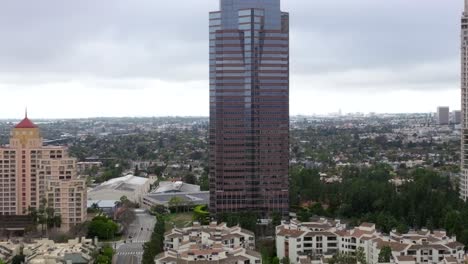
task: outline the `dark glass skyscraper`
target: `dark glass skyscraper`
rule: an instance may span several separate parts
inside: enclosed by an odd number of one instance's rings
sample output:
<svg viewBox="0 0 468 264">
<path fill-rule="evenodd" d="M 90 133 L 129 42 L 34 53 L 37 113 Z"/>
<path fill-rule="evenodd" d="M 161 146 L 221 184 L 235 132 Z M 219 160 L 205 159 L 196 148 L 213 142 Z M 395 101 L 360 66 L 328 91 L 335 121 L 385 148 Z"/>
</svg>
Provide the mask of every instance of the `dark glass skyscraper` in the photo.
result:
<svg viewBox="0 0 468 264">
<path fill-rule="evenodd" d="M 289 152 L 289 14 L 280 11 L 280 0 L 220 0 L 220 11 L 210 13 L 210 131 L 210 210 L 216 214 L 227 212 L 256 212 L 265 217 L 276 211 L 286 216 L 289 205 L 288 182 Z"/>
</svg>

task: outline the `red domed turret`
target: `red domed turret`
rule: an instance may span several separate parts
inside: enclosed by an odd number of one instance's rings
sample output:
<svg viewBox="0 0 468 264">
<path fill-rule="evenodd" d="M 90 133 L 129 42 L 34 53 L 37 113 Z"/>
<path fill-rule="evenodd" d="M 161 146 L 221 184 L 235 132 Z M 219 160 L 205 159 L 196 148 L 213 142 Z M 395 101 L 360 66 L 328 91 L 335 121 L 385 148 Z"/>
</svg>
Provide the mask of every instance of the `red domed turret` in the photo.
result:
<svg viewBox="0 0 468 264">
<path fill-rule="evenodd" d="M 22 129 L 27 128 L 37 128 L 37 124 L 36 126 L 32 121 L 29 120 L 27 115 L 27 111 L 26 110 L 25 117 L 20 123 L 19 123 L 14 127 L 17 128 L 21 128 L 19 129 L 24 128 Z"/>
</svg>

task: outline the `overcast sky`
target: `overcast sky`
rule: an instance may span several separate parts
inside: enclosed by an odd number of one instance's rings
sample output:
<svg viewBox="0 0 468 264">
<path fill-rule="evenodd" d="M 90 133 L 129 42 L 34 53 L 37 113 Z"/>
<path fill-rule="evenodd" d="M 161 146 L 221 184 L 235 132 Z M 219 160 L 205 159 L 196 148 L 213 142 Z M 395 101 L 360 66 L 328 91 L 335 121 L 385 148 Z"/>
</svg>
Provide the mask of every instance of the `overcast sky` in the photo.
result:
<svg viewBox="0 0 468 264">
<path fill-rule="evenodd" d="M 60 118 L 64 117 L 208 115 L 208 12 L 217 10 L 219 0 L 90 0 L 68 1 L 59 0 L 19 1 L 0 0 L 0 118 L 20 118 L 26 105 L 32 118 Z M 282 10 L 290 12 L 291 23 L 290 54 L 291 69 L 290 106 L 292 115 L 336 112 L 341 108 L 343 112 L 433 112 L 439 104 L 458 109 L 460 105 L 459 70 L 459 23 L 463 5 L 461 0 L 282 0 Z"/>
</svg>

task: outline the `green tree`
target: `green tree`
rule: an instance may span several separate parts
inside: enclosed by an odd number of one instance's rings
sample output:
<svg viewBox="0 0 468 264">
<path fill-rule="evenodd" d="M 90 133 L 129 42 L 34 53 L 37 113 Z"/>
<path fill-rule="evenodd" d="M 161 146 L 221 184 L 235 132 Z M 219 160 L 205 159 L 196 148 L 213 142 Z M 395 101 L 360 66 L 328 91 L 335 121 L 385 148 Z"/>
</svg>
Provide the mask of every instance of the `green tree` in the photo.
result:
<svg viewBox="0 0 468 264">
<path fill-rule="evenodd" d="M 378 257 L 378 262 L 381 263 L 386 263 L 390 262 L 390 261 L 392 257 L 392 251 L 390 247 L 388 246 L 384 246 L 380 251 Z"/>
<path fill-rule="evenodd" d="M 107 256 L 103 255 L 98 255 L 97 260 L 96 258 L 96 263 L 99 264 L 110 264 L 112 263 L 112 259 Z"/>
<path fill-rule="evenodd" d="M 276 253 L 274 241 L 259 241 L 258 243 L 259 251 L 262 257 L 262 263 L 267 264 L 272 264 L 273 260 L 276 256 Z"/>
<path fill-rule="evenodd" d="M 200 187 L 201 191 L 208 191 L 209 189 L 209 180 L 208 173 L 204 172 L 200 177 L 198 180 L 198 185 L 200 185 Z"/>
<path fill-rule="evenodd" d="M 25 262 L 25 256 L 22 254 L 18 255 L 16 255 L 12 258 L 12 262 L 10 263 L 15 264 L 21 264 Z"/>
<path fill-rule="evenodd" d="M 358 264 L 365 264 L 367 263 L 365 253 L 363 248 L 361 247 L 359 247 L 356 252 L 356 260 Z"/>
<path fill-rule="evenodd" d="M 115 234 L 118 230 L 118 226 L 115 222 L 108 218 L 104 216 L 97 216 L 89 223 L 88 230 L 88 236 L 91 237 L 97 237 L 101 240 L 108 240 L 114 237 Z"/>
<path fill-rule="evenodd" d="M 310 221 L 311 214 L 310 214 L 309 210 L 305 208 L 301 208 L 297 214 L 297 216 L 298 220 L 302 222 L 306 222 Z"/>
<path fill-rule="evenodd" d="M 449 235 L 458 234 L 456 233 L 461 233 L 460 230 L 463 225 L 462 224 L 462 220 L 460 216 L 459 212 L 452 210 L 450 212 L 446 214 L 444 224 L 444 226 L 447 231 Z"/>
<path fill-rule="evenodd" d="M 190 184 L 196 184 L 197 180 L 195 176 L 196 175 L 191 174 L 193 173 L 189 173 L 185 175 L 183 179 L 184 182 Z"/>
<path fill-rule="evenodd" d="M 275 227 L 281 224 L 281 220 L 282 218 L 280 213 L 275 211 L 276 212 L 273 212 L 271 217 L 272 219 L 272 223 L 273 227 Z"/>
<path fill-rule="evenodd" d="M 356 257 L 346 254 L 337 254 L 330 259 L 328 263 L 331 264 L 356 264 L 357 262 Z"/>
<path fill-rule="evenodd" d="M 183 204 L 185 200 L 182 198 L 178 196 L 175 196 L 171 198 L 168 203 L 169 207 L 174 209 L 176 213 L 178 213 L 180 208 Z"/>
<path fill-rule="evenodd" d="M 278 257 L 274 257 L 272 260 L 272 264 L 280 264 L 280 261 Z"/>
</svg>

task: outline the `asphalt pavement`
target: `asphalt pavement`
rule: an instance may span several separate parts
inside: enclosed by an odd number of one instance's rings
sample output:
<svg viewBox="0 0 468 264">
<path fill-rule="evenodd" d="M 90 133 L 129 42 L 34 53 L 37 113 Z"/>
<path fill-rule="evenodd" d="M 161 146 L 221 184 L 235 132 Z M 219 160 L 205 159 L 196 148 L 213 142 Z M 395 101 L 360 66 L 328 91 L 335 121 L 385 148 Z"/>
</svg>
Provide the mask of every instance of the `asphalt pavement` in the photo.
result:
<svg viewBox="0 0 468 264">
<path fill-rule="evenodd" d="M 137 211 L 135 220 L 129 227 L 127 234 L 124 238 L 126 240 L 115 243 L 116 253 L 116 264 L 137 264 L 141 263 L 143 252 L 143 244 L 150 240 L 152 232 L 154 228 L 156 221 L 155 217 L 145 212 Z"/>
</svg>

